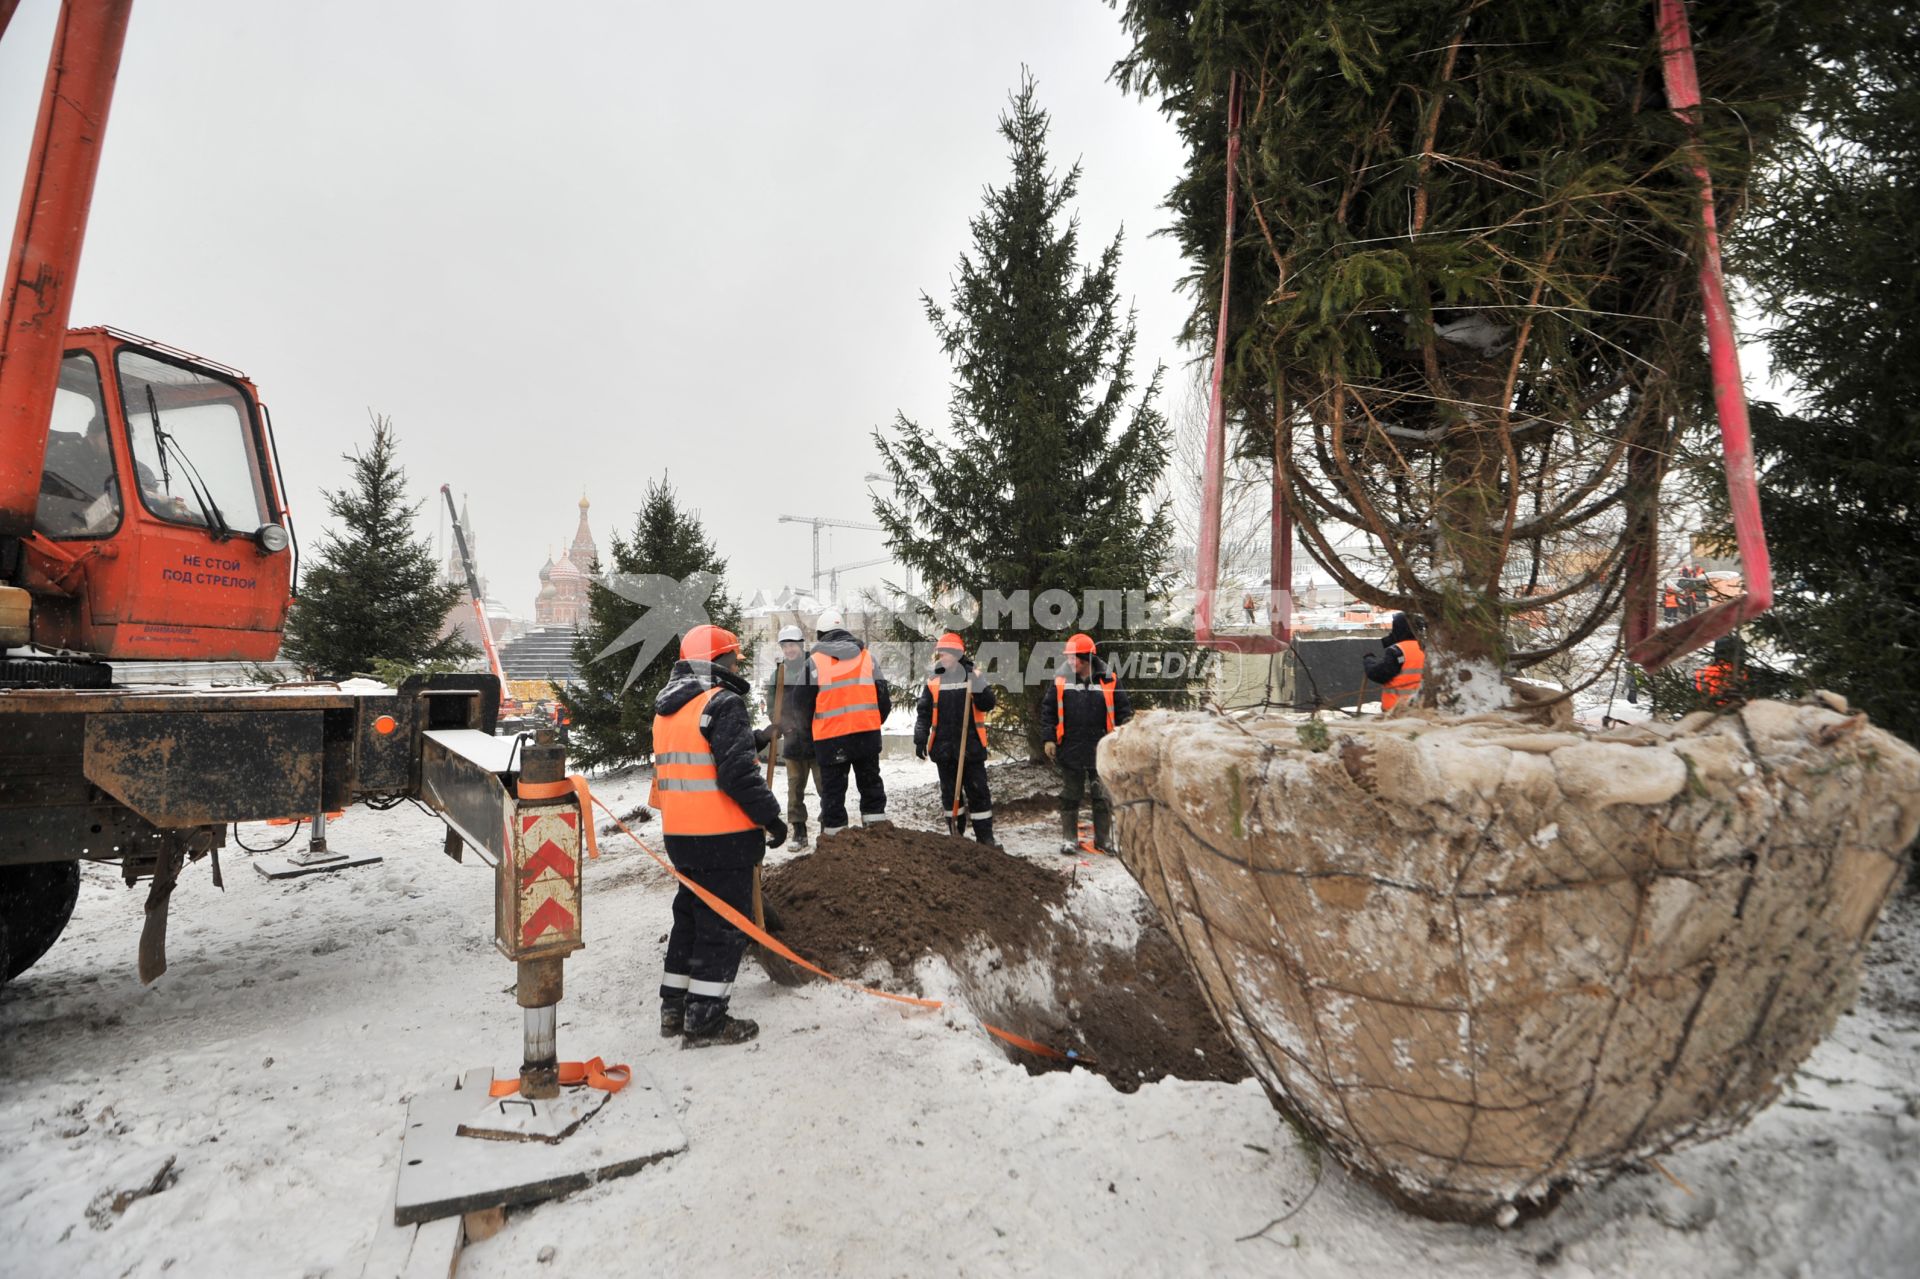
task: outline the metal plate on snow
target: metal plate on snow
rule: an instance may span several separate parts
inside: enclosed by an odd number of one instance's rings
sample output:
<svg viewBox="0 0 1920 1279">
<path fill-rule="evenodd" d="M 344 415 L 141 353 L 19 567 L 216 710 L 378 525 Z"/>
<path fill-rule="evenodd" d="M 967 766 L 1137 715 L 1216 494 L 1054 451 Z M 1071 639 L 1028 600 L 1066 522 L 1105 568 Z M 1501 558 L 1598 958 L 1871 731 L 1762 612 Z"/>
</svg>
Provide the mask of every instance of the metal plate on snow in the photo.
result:
<svg viewBox="0 0 1920 1279">
<path fill-rule="evenodd" d="M 496 1098 L 488 1096 L 459 1123 L 457 1130 L 460 1136 L 507 1141 L 537 1141 L 557 1143 L 569 1136 L 583 1123 L 602 1108 L 614 1094 L 590 1087 L 566 1087 L 557 1098 L 535 1101 L 516 1096 Z"/>
<path fill-rule="evenodd" d="M 503 1205 L 512 1206 L 556 1198 L 608 1178 L 627 1175 L 687 1149 L 687 1138 L 665 1097 L 641 1068 L 634 1067 L 631 1082 L 555 1144 L 544 1140 L 503 1140 L 459 1135 L 461 1125 L 473 1122 L 494 1076 L 490 1069 L 469 1070 L 457 1088 L 417 1094 L 409 1104 L 394 1209 L 395 1224 L 406 1225 Z"/>
</svg>

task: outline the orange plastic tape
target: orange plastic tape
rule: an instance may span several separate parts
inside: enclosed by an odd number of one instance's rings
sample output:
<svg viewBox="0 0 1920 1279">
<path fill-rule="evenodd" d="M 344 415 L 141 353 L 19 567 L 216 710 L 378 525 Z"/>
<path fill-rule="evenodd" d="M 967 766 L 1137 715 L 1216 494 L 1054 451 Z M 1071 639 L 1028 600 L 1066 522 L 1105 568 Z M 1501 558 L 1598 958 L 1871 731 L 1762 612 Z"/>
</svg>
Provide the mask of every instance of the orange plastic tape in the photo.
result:
<svg viewBox="0 0 1920 1279">
<path fill-rule="evenodd" d="M 607 805 L 595 798 L 594 802 L 613 819 L 615 825 L 674 878 L 736 927 L 763 946 L 784 958 L 828 980 L 873 997 L 930 1009 L 944 1009 L 943 1001 L 901 995 L 862 986 L 835 975 L 801 957 L 708 890 L 683 876 L 664 858 L 650 847 L 619 819 Z M 992 1035 L 1021 1049 L 1049 1059 L 1091 1066 L 1093 1060 L 1072 1052 L 1063 1052 L 980 1020 L 980 1025 Z"/>
<path fill-rule="evenodd" d="M 533 783 L 522 780 L 517 783 L 517 798 L 524 800 L 552 799 L 570 795 L 577 797 L 581 807 L 589 858 L 598 859 L 597 830 L 591 819 L 592 806 L 598 802 L 591 794 L 586 779 L 580 774 L 571 774 L 564 781 L 547 783 Z"/>
<path fill-rule="evenodd" d="M 627 827 L 607 805 L 596 797 L 594 801 L 614 822 L 617 827 L 638 845 L 678 882 L 686 887 L 724 918 L 751 938 L 774 953 L 830 981 L 878 998 L 931 1009 L 944 1007 L 942 1001 L 907 996 L 864 987 L 833 974 L 801 957 L 753 923 L 750 919 L 702 886 L 685 877 Z"/>
<path fill-rule="evenodd" d="M 1023 1050 L 1054 1060 L 1079 1062 L 1083 1064 L 1091 1064 L 1090 1059 L 1081 1057 L 1077 1054 L 1060 1051 L 983 1021 L 979 1023 L 992 1035 Z"/>
<path fill-rule="evenodd" d="M 559 1083 L 565 1086 L 584 1085 L 615 1094 L 625 1087 L 631 1078 L 631 1067 L 624 1064 L 606 1066 L 602 1058 L 596 1056 L 584 1062 L 558 1062 Z M 520 1081 L 517 1076 L 493 1079 L 489 1090 L 492 1097 L 512 1096 L 520 1090 Z"/>
</svg>

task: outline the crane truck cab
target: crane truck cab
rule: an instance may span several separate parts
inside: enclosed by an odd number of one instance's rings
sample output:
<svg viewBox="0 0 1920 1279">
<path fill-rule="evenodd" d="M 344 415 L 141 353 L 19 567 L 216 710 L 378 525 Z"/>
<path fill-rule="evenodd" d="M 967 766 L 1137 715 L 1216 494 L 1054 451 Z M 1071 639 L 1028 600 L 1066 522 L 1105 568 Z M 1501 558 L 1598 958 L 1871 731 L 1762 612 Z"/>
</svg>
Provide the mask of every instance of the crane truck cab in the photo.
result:
<svg viewBox="0 0 1920 1279">
<path fill-rule="evenodd" d="M 271 660 L 276 654 L 291 597 L 294 553 L 289 517 L 276 472 L 265 410 L 252 383 L 238 371 L 111 327 L 70 330 L 52 405 L 32 533 L 19 543 L 13 581 L 31 595 L 27 642 L 39 649 L 122 659 Z"/>
</svg>

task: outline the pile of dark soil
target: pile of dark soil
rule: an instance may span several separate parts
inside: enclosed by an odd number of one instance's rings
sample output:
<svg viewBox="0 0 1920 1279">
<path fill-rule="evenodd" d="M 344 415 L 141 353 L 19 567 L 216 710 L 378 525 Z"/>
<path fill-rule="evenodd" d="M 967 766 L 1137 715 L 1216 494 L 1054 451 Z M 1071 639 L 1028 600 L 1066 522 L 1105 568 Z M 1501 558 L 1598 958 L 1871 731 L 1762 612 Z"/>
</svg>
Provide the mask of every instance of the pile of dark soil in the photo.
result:
<svg viewBox="0 0 1920 1279">
<path fill-rule="evenodd" d="M 814 852 L 768 871 L 762 890 L 770 915 L 780 920 L 780 939 L 796 952 L 837 973 L 854 976 L 876 958 L 887 961 L 901 980 L 910 980 L 912 966 L 925 954 L 957 955 L 971 939 L 984 936 L 1026 952 L 1042 936 L 1048 909 L 1064 900 L 1067 886 L 1062 875 L 974 841 L 894 826 L 853 827 L 822 841 Z"/>
<path fill-rule="evenodd" d="M 855 977 L 877 959 L 888 963 L 896 984 L 913 988 L 912 967 L 924 956 L 939 955 L 961 975 L 971 1010 L 983 1020 L 1061 1051 L 1071 1050 L 1123 1090 L 1166 1077 L 1237 1081 L 1248 1073 L 1205 1003 L 1172 939 L 1142 899 L 1139 942 L 1131 949 L 1089 944 L 1056 908 L 1065 904 L 1069 886 L 1060 872 L 969 840 L 897 827 L 853 828 L 824 841 L 817 851 L 769 870 L 763 888 L 769 919 L 786 945 L 832 972 Z M 969 975 L 983 943 L 999 951 L 1003 965 L 1033 959 L 1051 970 L 1055 998 L 1043 1007 L 995 974 Z M 1036 1071 L 1061 1068 L 1060 1064 L 1009 1047 L 1009 1056 Z M 782 981 L 798 974 L 782 961 L 770 960 L 767 969 Z"/>
</svg>

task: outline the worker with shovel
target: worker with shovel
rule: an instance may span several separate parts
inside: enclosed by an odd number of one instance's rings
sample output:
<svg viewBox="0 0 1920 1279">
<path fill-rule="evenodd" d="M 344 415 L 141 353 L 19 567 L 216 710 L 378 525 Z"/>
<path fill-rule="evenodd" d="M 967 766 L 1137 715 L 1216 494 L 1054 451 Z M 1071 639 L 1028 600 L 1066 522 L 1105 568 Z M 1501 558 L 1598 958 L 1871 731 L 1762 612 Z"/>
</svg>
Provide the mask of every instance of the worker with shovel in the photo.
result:
<svg viewBox="0 0 1920 1279">
<path fill-rule="evenodd" d="M 1060 795 L 1062 854 L 1079 854 L 1078 811 L 1083 794 L 1089 796 L 1096 850 L 1112 853 L 1111 804 L 1095 767 L 1099 740 L 1132 717 L 1131 702 L 1112 671 L 1098 658 L 1092 638 L 1077 632 L 1064 645 L 1069 674 L 1057 675 L 1051 695 L 1041 698 L 1041 728 L 1046 756 L 1060 767 L 1063 781 Z"/>
<path fill-rule="evenodd" d="M 986 767 L 988 755 L 986 719 L 996 703 L 994 692 L 965 655 L 963 639 L 951 631 L 941 636 L 934 651 L 931 674 L 919 697 L 914 734 L 916 756 L 924 760 L 930 756 L 936 764 L 950 835 L 964 835 L 969 819 L 977 841 L 997 847 L 993 833 L 991 796 Z"/>
<path fill-rule="evenodd" d="M 771 734 L 752 729 L 746 699 L 751 687 L 737 672 L 740 648 L 736 635 L 705 623 L 687 631 L 668 682 L 656 700 L 653 733 L 655 775 L 650 803 L 659 812 L 667 855 L 680 873 L 745 915 L 753 912 L 757 869 L 768 848 L 777 848 L 788 839 L 778 802 L 761 775 L 756 756 Z M 728 1015 L 729 996 L 748 938 L 683 883 L 675 896 L 661 992 L 661 1037 L 681 1037 L 682 1048 L 746 1042 L 758 1034 L 758 1023 Z"/>
<path fill-rule="evenodd" d="M 806 682 L 813 667 L 806 659 L 803 631 L 798 625 L 787 625 L 777 635 L 782 657 L 767 688 L 767 700 L 778 738 L 778 751 L 786 772 L 786 818 L 791 834 L 788 850 L 798 852 L 805 847 L 808 837 L 808 811 L 805 799 L 808 778 L 811 774 L 815 795 L 821 795 L 820 772 L 811 735 L 809 717 L 801 713 L 801 700 L 796 694 L 797 687 Z"/>
</svg>

